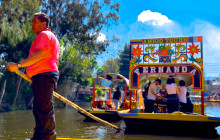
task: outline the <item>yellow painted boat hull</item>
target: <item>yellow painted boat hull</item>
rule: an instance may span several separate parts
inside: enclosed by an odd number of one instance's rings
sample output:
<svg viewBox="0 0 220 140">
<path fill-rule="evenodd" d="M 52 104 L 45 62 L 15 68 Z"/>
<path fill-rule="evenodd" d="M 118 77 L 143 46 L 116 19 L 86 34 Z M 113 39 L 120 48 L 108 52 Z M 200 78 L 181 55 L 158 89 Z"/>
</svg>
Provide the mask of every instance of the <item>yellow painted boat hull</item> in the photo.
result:
<svg viewBox="0 0 220 140">
<path fill-rule="evenodd" d="M 116 110 L 88 110 L 89 113 L 93 114 L 93 115 L 102 119 L 109 122 L 116 122 L 121 120 L 122 119 L 120 115 L 119 116 L 118 112 L 122 112 L 126 113 L 130 110 L 114 111 Z M 79 113 L 85 117 L 85 120 L 84 121 L 88 122 L 92 121 L 96 121 L 95 120 L 79 112 L 77 113 Z"/>
<path fill-rule="evenodd" d="M 121 117 L 122 117 L 126 125 L 125 133 L 146 134 L 172 135 L 191 136 L 214 137 L 218 137 L 217 131 L 216 131 L 215 127 L 220 126 L 220 118 L 206 115 L 198 115 L 179 113 L 181 112 L 177 113 L 170 114 L 166 113 L 121 113 Z"/>
</svg>

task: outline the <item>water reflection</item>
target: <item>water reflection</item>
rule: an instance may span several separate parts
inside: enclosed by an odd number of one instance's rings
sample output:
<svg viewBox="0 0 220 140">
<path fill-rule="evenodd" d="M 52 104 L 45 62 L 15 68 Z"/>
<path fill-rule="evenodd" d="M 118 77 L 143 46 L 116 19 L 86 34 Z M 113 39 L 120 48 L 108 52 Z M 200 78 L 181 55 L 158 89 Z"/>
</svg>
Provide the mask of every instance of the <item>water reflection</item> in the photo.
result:
<svg viewBox="0 0 220 140">
<path fill-rule="evenodd" d="M 130 135 L 124 134 L 124 130 L 116 134 L 116 130 L 108 126 L 104 125 L 100 123 L 93 122 L 87 123 L 89 122 L 83 122 L 84 117 L 82 115 L 78 114 L 76 110 L 69 106 L 65 109 L 55 109 L 56 121 L 57 122 L 56 126 L 56 130 L 59 137 L 70 137 L 74 138 L 95 139 L 104 139 L 109 140 L 113 139 L 122 140 L 177 140 L 175 139 L 182 140 L 200 140 L 204 138 L 181 137 L 165 136 L 140 135 Z M 14 111 L 0 114 L 0 140 L 24 140 L 24 138 L 28 138 L 32 137 L 33 133 L 34 123 L 34 118 L 31 109 L 27 111 Z M 206 103 L 207 105 L 205 113 L 216 116 L 220 117 L 220 103 Z M 84 103 L 80 102 L 76 104 L 78 104 L 85 109 L 90 109 L 92 104 L 88 103 Z M 113 124 L 121 127 L 119 128 L 125 128 L 123 120 Z M 217 129 L 220 134 L 220 127 Z"/>
<path fill-rule="evenodd" d="M 216 117 L 220 117 L 220 102 L 205 102 L 206 106 L 207 106 L 205 110 L 205 113 L 212 115 Z"/>
</svg>

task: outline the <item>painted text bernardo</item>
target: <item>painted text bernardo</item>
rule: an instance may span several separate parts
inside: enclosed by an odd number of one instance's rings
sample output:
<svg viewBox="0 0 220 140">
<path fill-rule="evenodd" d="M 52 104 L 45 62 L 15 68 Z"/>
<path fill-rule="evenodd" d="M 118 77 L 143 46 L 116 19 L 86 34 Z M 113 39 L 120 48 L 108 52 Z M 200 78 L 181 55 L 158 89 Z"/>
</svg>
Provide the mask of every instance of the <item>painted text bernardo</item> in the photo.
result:
<svg viewBox="0 0 220 140">
<path fill-rule="evenodd" d="M 176 66 L 172 67 L 143 67 L 137 68 L 134 72 L 135 74 L 140 75 L 142 73 L 190 73 L 194 76 L 197 70 L 195 69 L 193 69 L 189 70 L 187 66 Z M 144 70 L 142 70 L 140 72 L 140 68 Z"/>
</svg>

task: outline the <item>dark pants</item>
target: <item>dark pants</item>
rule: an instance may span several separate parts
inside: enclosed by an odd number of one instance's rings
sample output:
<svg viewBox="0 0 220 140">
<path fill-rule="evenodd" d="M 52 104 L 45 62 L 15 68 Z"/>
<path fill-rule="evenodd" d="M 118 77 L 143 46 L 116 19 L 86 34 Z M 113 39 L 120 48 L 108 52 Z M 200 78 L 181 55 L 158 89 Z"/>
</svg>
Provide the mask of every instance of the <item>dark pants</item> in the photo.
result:
<svg viewBox="0 0 220 140">
<path fill-rule="evenodd" d="M 186 103 L 184 103 L 180 102 L 180 107 L 181 105 L 180 110 L 180 111 L 185 113 L 186 111 Z"/>
<path fill-rule="evenodd" d="M 167 98 L 167 107 L 168 113 L 172 113 L 173 112 L 181 110 L 180 109 L 179 105 L 180 107 L 179 98 L 177 94 L 170 94 L 172 95 L 168 95 Z"/>
<path fill-rule="evenodd" d="M 55 117 L 53 103 L 52 99 L 53 95 L 53 92 L 56 87 L 56 86 L 58 79 L 58 75 L 55 73 L 42 73 L 44 74 L 39 74 L 32 77 L 32 88 L 34 96 L 33 107 L 33 112 L 35 119 L 36 127 L 35 125 L 33 140 L 56 140 L 55 123 Z"/>
<path fill-rule="evenodd" d="M 155 101 L 154 100 L 146 99 L 144 101 L 145 109 L 145 113 L 152 113 L 154 110 L 154 105 Z"/>
</svg>

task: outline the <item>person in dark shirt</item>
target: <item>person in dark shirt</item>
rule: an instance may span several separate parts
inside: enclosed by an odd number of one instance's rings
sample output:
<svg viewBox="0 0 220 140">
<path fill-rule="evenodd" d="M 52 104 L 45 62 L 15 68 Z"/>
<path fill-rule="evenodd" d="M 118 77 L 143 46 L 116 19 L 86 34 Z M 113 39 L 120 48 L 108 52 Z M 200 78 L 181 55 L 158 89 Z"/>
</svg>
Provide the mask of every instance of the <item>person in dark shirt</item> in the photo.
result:
<svg viewBox="0 0 220 140">
<path fill-rule="evenodd" d="M 188 91 L 186 94 L 187 103 L 186 104 L 186 112 L 192 113 L 193 111 L 193 105 L 189 96 L 190 94 Z"/>
<path fill-rule="evenodd" d="M 113 99 L 113 101 L 115 105 L 115 110 L 117 110 L 119 105 L 119 102 L 121 102 L 121 94 L 120 89 L 118 86 L 116 92 L 114 92 Z"/>
</svg>

